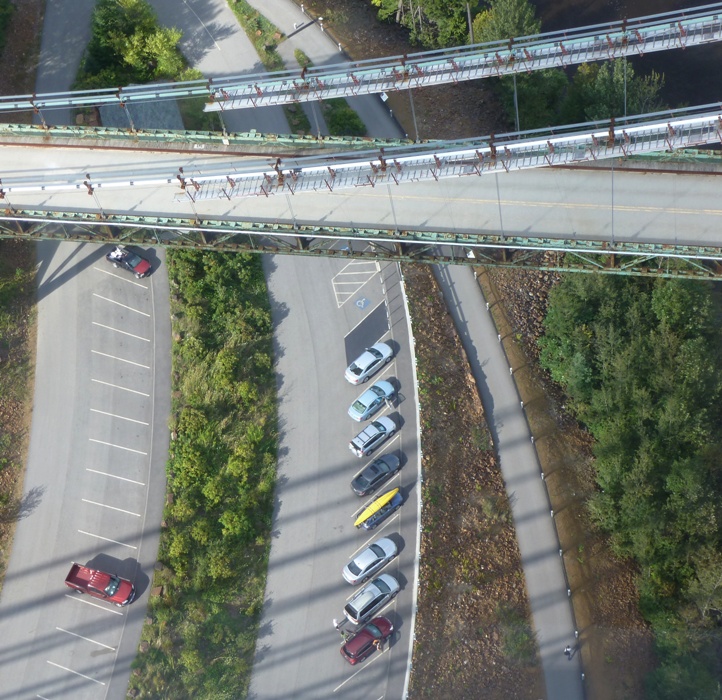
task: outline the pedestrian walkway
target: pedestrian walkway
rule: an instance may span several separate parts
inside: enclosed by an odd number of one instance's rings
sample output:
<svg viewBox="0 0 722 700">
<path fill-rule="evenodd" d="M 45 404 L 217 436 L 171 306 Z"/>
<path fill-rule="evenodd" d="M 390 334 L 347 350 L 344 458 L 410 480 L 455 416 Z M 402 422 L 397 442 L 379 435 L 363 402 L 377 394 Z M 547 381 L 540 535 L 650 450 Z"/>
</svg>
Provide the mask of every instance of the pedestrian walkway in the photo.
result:
<svg viewBox="0 0 722 700">
<path fill-rule="evenodd" d="M 582 700 L 584 696 L 581 664 L 575 637 L 574 622 L 554 524 L 536 453 L 526 419 L 507 360 L 482 293 L 471 269 L 465 266 L 445 266 L 435 268 L 436 276 L 470 362 L 498 453 L 502 473 L 511 505 L 525 575 L 533 622 L 539 647 L 548 700 Z"/>
</svg>

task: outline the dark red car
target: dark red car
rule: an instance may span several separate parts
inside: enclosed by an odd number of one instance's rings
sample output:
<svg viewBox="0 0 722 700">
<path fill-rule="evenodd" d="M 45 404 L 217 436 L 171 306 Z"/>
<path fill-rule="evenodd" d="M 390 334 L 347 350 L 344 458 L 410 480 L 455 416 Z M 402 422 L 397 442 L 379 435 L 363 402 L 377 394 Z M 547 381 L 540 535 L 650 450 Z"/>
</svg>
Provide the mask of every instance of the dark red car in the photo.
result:
<svg viewBox="0 0 722 700">
<path fill-rule="evenodd" d="M 116 267 L 121 267 L 134 273 L 137 278 L 142 278 L 147 276 L 151 273 L 152 269 L 150 262 L 143 258 L 141 256 L 122 245 L 118 245 L 113 250 L 106 254 L 106 259 Z"/>
<path fill-rule="evenodd" d="M 393 632 L 393 625 L 390 620 L 384 617 L 377 617 L 372 620 L 355 634 L 347 640 L 340 650 L 341 654 L 350 664 L 354 665 L 365 659 L 374 652 L 378 645 L 382 645 L 387 642 Z"/>
<path fill-rule="evenodd" d="M 116 575 L 108 573 L 73 563 L 70 571 L 65 580 L 65 584 L 72 589 L 80 593 L 86 593 L 94 597 L 111 602 L 120 607 L 130 604 L 134 600 L 136 592 L 131 582 Z"/>
</svg>

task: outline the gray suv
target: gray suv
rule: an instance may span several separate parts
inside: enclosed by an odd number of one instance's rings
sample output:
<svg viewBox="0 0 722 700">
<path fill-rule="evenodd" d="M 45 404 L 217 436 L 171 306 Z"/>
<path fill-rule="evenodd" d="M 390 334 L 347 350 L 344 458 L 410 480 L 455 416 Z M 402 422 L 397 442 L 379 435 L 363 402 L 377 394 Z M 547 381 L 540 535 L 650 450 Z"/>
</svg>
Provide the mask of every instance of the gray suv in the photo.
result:
<svg viewBox="0 0 722 700">
<path fill-rule="evenodd" d="M 368 456 L 380 445 L 395 434 L 396 430 L 396 425 L 393 420 L 385 416 L 383 416 L 372 422 L 362 431 L 351 440 L 349 447 L 354 454 L 359 457 Z"/>
<path fill-rule="evenodd" d="M 347 618 L 354 624 L 361 624 L 367 621 L 382 607 L 396 596 L 400 589 L 398 582 L 392 575 L 382 574 L 364 587 L 346 604 L 344 611 Z"/>
</svg>

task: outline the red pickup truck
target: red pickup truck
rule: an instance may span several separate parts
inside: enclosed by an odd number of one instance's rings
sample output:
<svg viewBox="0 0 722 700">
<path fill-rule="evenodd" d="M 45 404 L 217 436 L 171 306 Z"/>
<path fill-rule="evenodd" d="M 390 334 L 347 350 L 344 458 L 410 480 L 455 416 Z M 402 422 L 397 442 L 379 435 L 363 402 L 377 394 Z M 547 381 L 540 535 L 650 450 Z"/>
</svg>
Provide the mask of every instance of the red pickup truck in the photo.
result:
<svg viewBox="0 0 722 700">
<path fill-rule="evenodd" d="M 109 601 L 118 606 L 124 606 L 130 604 L 135 596 L 135 589 L 131 582 L 116 575 L 110 574 L 74 563 L 65 580 L 66 585 L 80 593 L 87 593 L 94 597 Z"/>
</svg>

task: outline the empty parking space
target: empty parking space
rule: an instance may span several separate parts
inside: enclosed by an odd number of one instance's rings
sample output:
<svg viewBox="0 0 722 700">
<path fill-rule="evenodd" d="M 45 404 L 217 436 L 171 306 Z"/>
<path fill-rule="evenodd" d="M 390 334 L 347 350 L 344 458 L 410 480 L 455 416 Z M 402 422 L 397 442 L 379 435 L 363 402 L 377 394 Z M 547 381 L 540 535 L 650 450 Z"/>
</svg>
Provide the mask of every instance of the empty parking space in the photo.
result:
<svg viewBox="0 0 722 700">
<path fill-rule="evenodd" d="M 369 312 L 367 316 L 354 327 L 344 338 L 347 365 L 353 362 L 364 350 L 380 340 L 389 330 L 387 307 L 385 302 L 381 302 Z"/>
</svg>

